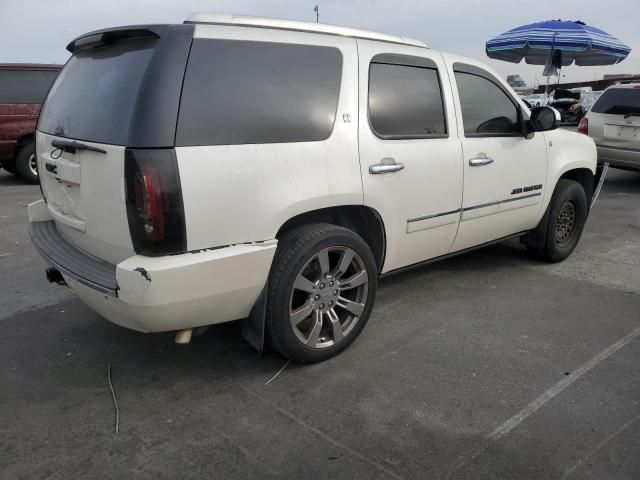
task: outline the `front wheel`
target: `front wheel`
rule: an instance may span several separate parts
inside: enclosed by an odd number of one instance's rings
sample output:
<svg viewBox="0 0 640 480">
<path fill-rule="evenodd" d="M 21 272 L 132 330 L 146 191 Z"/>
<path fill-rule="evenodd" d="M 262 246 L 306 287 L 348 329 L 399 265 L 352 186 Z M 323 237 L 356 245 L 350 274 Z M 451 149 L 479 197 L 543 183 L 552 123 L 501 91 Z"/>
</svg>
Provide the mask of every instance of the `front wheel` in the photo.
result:
<svg viewBox="0 0 640 480">
<path fill-rule="evenodd" d="M 582 234 L 588 213 L 588 205 L 585 191 L 580 184 L 572 180 L 560 179 L 553 194 L 549 207 L 549 213 L 544 245 L 540 248 L 531 249 L 535 255 L 546 261 L 553 262 L 558 262 L 567 258 L 575 248 Z"/>
<path fill-rule="evenodd" d="M 326 224 L 315 224 L 298 228 L 286 233 L 280 240 L 270 275 L 266 320 L 267 330 L 275 348 L 286 357 L 299 362 L 319 362 L 334 356 L 349 346 L 361 332 L 369 318 L 374 301 L 377 285 L 377 272 L 374 257 L 369 247 L 360 236 L 350 230 L 338 226 Z"/>
</svg>

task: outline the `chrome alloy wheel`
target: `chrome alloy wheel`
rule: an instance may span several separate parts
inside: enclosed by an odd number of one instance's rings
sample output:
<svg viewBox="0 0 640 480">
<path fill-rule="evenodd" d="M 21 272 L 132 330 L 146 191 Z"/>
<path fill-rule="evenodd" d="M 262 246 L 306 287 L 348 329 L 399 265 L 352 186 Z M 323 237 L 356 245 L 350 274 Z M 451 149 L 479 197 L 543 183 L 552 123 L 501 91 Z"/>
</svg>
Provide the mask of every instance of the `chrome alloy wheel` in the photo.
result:
<svg viewBox="0 0 640 480">
<path fill-rule="evenodd" d="M 32 174 L 36 176 L 38 175 L 36 158 L 35 154 L 31 154 L 29 158 L 28 165 L 29 169 Z"/>
<path fill-rule="evenodd" d="M 560 211 L 556 225 L 555 240 L 560 244 L 565 244 L 570 240 L 576 224 L 576 212 L 574 204 L 570 201 L 566 201 L 563 205 Z"/>
<path fill-rule="evenodd" d="M 359 254 L 349 247 L 337 246 L 323 249 L 310 259 L 299 272 L 294 282 L 289 305 L 289 318 L 293 331 L 300 342 L 310 348 L 320 349 L 332 346 L 342 341 L 351 333 L 364 311 L 368 293 L 368 274 L 366 266 Z"/>
</svg>

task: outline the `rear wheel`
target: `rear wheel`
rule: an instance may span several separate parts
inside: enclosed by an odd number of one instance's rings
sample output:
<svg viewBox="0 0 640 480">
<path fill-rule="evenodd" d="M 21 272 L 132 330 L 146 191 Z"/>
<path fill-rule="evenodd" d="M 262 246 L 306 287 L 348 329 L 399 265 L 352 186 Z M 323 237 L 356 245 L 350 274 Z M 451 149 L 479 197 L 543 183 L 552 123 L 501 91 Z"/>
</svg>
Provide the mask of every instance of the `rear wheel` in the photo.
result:
<svg viewBox="0 0 640 480">
<path fill-rule="evenodd" d="M 588 214 L 588 206 L 585 192 L 582 186 L 573 180 L 563 179 L 559 180 L 550 203 L 547 228 L 544 245 L 540 248 L 531 248 L 534 254 L 545 261 L 554 262 L 562 261 L 570 255 L 575 248 L 581 236 Z"/>
<path fill-rule="evenodd" d="M 315 224 L 296 229 L 285 234 L 280 241 L 270 276 L 267 309 L 267 329 L 273 346 L 286 357 L 301 362 L 319 362 L 334 356 L 350 345 L 360 333 L 368 320 L 374 302 L 377 284 L 377 270 L 372 252 L 362 238 L 348 229 L 328 224 Z"/>
<path fill-rule="evenodd" d="M 38 184 L 38 176 L 34 145 L 33 141 L 29 141 L 21 147 L 16 156 L 16 170 L 19 176 L 25 181 L 32 184 Z"/>
</svg>

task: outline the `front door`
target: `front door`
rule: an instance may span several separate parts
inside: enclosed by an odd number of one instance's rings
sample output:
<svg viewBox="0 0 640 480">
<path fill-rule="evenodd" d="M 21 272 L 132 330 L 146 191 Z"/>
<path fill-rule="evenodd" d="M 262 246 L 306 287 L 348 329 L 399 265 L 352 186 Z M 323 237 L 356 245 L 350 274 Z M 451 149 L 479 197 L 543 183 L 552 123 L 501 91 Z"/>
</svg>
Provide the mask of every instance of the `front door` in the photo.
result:
<svg viewBox="0 0 640 480">
<path fill-rule="evenodd" d="M 383 273 L 447 253 L 454 241 L 459 222 L 462 197 L 462 150 L 456 131 L 453 99 L 442 56 L 427 49 L 403 47 L 358 40 L 359 64 L 359 146 L 365 204 L 377 210 L 384 222 L 387 244 Z"/>
<path fill-rule="evenodd" d="M 452 251 L 458 251 L 527 230 L 535 228 L 544 193 L 547 168 L 547 153 L 544 133 L 535 133 L 529 140 L 522 135 L 520 125 L 524 113 L 519 114 L 519 104 L 508 90 L 493 74 L 476 66 L 459 63 L 449 64 L 454 86 L 457 90 L 459 101 L 455 103 L 460 120 L 458 131 L 463 150 L 464 188 L 460 226 Z"/>
</svg>

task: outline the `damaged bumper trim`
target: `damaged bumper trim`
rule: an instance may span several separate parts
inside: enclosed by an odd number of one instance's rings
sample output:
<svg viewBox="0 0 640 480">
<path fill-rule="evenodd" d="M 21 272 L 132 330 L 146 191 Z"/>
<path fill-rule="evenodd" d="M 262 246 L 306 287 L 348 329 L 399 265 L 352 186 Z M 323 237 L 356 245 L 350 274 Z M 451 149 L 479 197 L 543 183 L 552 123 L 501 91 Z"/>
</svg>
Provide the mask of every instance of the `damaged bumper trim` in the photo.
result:
<svg viewBox="0 0 640 480">
<path fill-rule="evenodd" d="M 57 230 L 53 220 L 33 223 L 29 223 L 29 235 L 32 243 L 44 260 L 65 275 L 72 278 L 82 284 L 111 297 L 118 297 L 118 284 L 116 278 L 116 266 L 96 259 L 86 254 L 69 243 Z"/>
</svg>

